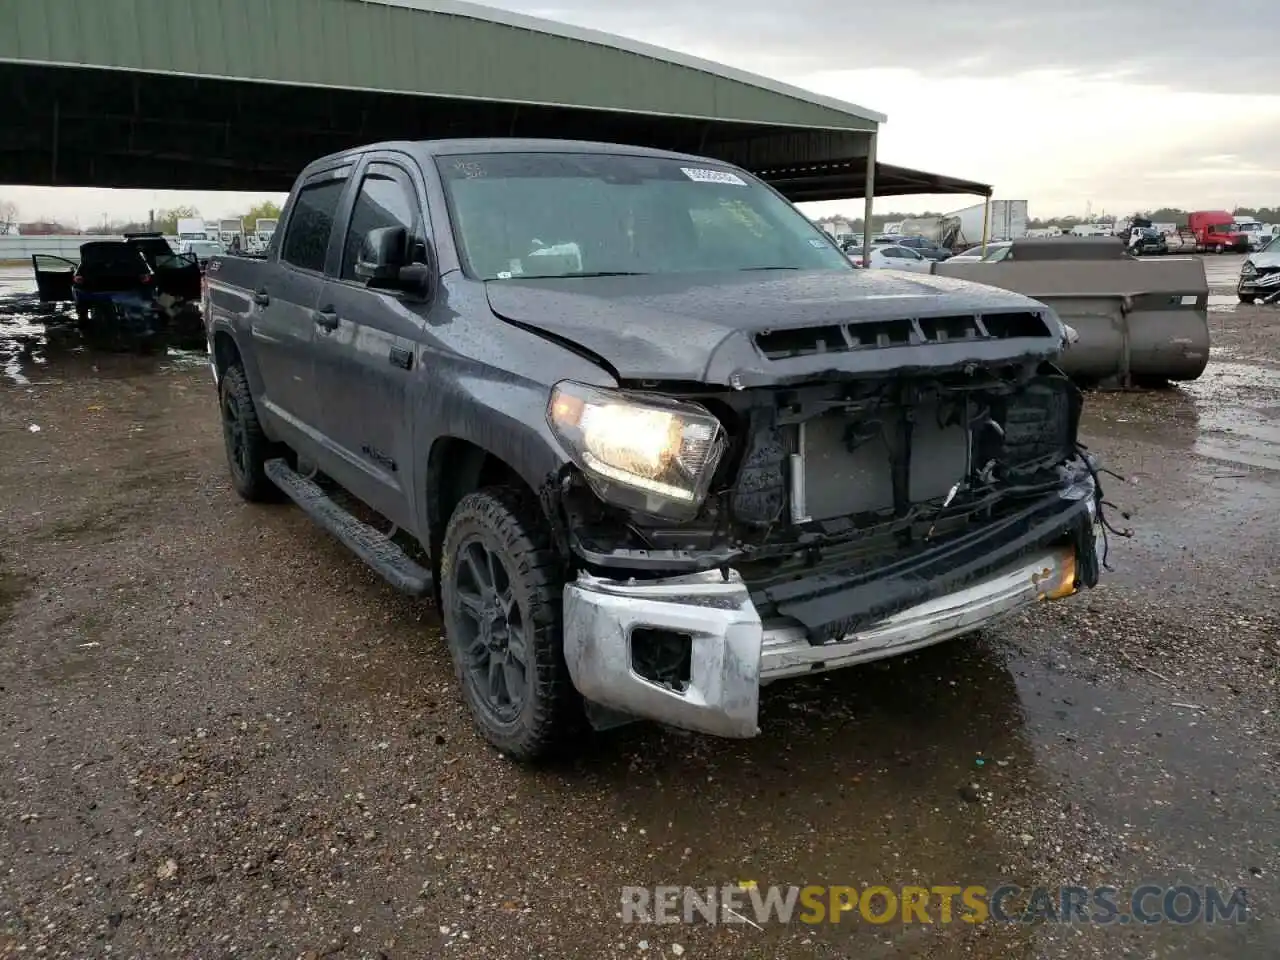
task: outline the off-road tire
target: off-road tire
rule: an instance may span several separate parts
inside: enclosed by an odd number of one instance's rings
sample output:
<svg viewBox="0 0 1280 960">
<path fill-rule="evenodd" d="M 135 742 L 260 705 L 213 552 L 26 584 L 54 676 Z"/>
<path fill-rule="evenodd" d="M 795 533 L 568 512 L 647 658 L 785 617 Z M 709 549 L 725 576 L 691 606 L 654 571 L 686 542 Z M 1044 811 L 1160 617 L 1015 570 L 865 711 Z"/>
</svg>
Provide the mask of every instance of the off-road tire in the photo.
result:
<svg viewBox="0 0 1280 960">
<path fill-rule="evenodd" d="M 282 499 L 282 493 L 265 474 L 265 461 L 281 454 L 263 433 L 243 367 L 237 363 L 228 367 L 222 376 L 219 388 L 219 408 L 229 469 L 233 487 L 242 498 L 250 502 L 277 502 Z M 242 433 L 245 454 L 243 465 L 238 461 L 233 445 L 233 434 L 228 420 L 229 401 L 233 402 Z"/>
<path fill-rule="evenodd" d="M 464 496 L 454 511 L 446 528 L 440 563 L 442 616 L 458 683 L 480 735 L 503 753 L 519 761 L 544 760 L 563 752 L 583 729 L 583 701 L 573 687 L 564 656 L 562 626 L 563 566 L 552 548 L 546 521 L 530 495 L 513 487 L 489 487 Z M 522 617 L 528 646 L 524 696 L 518 715 L 510 723 L 503 723 L 486 707 L 463 658 L 457 596 L 461 550 L 476 539 L 501 562 L 510 584 L 511 595 Z"/>
</svg>

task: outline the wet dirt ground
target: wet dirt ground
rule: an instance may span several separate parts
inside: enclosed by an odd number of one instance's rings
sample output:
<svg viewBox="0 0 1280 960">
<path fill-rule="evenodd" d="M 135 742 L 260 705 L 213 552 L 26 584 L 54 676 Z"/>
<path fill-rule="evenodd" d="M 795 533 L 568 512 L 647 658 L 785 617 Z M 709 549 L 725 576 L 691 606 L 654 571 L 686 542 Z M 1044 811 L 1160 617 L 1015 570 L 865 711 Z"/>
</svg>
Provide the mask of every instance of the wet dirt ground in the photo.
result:
<svg viewBox="0 0 1280 960">
<path fill-rule="evenodd" d="M 639 726 L 594 739 L 575 762 L 539 772 L 519 768 L 479 742 L 464 715 L 432 608 L 398 596 L 292 508 L 243 505 L 227 484 L 211 379 L 200 355 L 142 357 L 86 350 L 68 330 L 40 323 L 25 270 L 0 270 L 0 957 L 601 957 L 1258 958 L 1280 956 L 1280 617 L 1274 609 L 1280 541 L 1280 310 L 1236 306 L 1230 291 L 1240 258 L 1208 259 L 1215 290 L 1213 363 L 1200 381 L 1166 390 L 1090 395 L 1084 439 L 1127 482 L 1109 481 L 1113 520 L 1136 534 L 1109 544 L 1113 572 L 1097 590 L 919 655 L 768 689 L 759 739 L 734 743 Z M 1113 886 L 1128 892 L 1144 883 L 1247 888 L 1252 917 L 1246 925 L 871 924 L 854 915 L 841 923 L 625 925 L 619 920 L 623 885 L 746 884 Z"/>
</svg>

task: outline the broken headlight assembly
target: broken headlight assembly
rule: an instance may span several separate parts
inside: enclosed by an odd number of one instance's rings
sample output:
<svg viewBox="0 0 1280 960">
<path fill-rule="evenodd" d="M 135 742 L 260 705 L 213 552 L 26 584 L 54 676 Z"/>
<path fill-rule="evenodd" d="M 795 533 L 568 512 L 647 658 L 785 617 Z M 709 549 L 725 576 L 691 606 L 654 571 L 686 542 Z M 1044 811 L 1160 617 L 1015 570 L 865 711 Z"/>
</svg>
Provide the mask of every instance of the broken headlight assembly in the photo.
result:
<svg viewBox="0 0 1280 960">
<path fill-rule="evenodd" d="M 629 510 L 676 519 L 689 519 L 696 515 L 707 494 L 713 475 L 726 447 L 725 431 L 717 418 L 700 405 L 650 395 L 596 388 L 565 380 L 554 387 L 546 414 L 550 427 L 584 473 L 590 486 L 602 500 Z"/>
</svg>

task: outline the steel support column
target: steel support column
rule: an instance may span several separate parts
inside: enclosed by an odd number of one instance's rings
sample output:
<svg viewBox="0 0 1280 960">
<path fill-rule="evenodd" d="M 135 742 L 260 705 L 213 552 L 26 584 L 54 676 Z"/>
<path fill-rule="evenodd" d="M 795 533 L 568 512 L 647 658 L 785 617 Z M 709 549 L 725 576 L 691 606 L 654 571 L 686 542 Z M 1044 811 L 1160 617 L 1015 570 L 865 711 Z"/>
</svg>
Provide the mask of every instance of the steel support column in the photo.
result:
<svg viewBox="0 0 1280 960">
<path fill-rule="evenodd" d="M 870 269 L 870 257 L 872 233 L 872 216 L 875 188 L 877 142 L 878 134 L 872 133 L 868 139 L 866 166 L 864 205 L 864 219 L 862 260 L 864 269 Z"/>
</svg>

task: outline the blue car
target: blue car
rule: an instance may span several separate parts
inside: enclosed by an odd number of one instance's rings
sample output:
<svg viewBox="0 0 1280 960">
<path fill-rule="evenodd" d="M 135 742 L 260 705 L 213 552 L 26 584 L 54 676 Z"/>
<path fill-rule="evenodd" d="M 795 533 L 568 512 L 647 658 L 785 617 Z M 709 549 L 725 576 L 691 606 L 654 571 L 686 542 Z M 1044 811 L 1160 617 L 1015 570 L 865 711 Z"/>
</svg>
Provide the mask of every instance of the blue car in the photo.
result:
<svg viewBox="0 0 1280 960">
<path fill-rule="evenodd" d="M 55 256 L 37 254 L 32 257 L 39 298 L 43 303 L 73 303 L 81 331 L 96 340 L 122 340 L 143 349 L 161 346 L 177 330 L 176 317 L 197 310 L 196 301 L 184 288 L 190 285 L 186 273 L 194 271 L 195 291 L 198 298 L 199 269 L 192 260 L 171 255 L 175 263 L 162 262 L 141 238 L 130 237 L 120 241 L 92 241 L 81 245 L 79 262 Z M 176 279 L 183 288 L 177 296 L 173 290 Z"/>
</svg>

